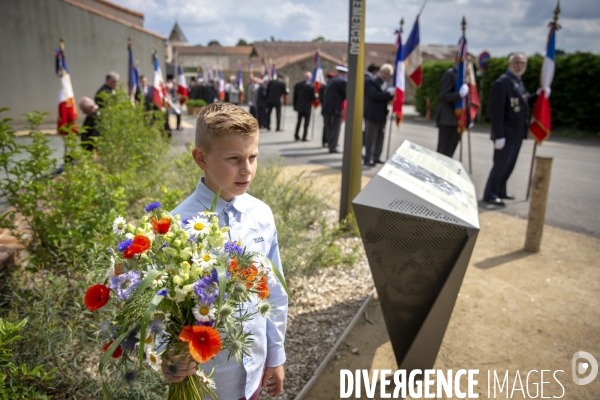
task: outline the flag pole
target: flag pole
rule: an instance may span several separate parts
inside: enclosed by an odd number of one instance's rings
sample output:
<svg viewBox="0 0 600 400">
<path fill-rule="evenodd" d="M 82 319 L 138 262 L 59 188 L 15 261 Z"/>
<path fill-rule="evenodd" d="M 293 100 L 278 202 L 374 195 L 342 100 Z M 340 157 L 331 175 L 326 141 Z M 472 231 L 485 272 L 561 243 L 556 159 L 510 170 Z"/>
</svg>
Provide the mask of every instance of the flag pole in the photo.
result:
<svg viewBox="0 0 600 400">
<path fill-rule="evenodd" d="M 422 6 L 417 15 L 417 18 L 419 18 L 425 7 L 425 4 L 426 6 L 428 0 L 425 0 Z"/>
<path fill-rule="evenodd" d="M 394 119 L 394 113 L 393 111 L 390 117 L 390 124 L 389 128 L 388 139 L 386 155 L 386 161 L 389 160 L 390 156 L 391 139 L 392 133 L 392 127 Z M 402 33 L 404 21 L 403 16 L 400 21 L 399 36 Z M 425 2 L 422 7 L 417 16 L 421 13 L 425 4 L 427 0 L 425 0 Z M 398 45 L 402 46 L 401 36 L 400 37 Z M 396 84 L 394 81 L 394 85 Z"/>
<path fill-rule="evenodd" d="M 462 164 L 463 158 L 463 135 L 464 131 L 461 131 L 459 137 L 459 142 L 460 146 L 459 151 L 459 160 Z M 461 22 L 462 36 L 466 41 L 465 31 L 466 33 L 466 19 L 464 14 Z M 467 101 L 464 101 L 464 106 L 463 113 L 469 112 L 467 108 L 466 110 L 467 102 Z M 465 116 L 465 120 L 466 122 L 466 118 Z M 462 82 L 465 83 L 467 82 Z"/>
<path fill-rule="evenodd" d="M 537 148 L 538 141 L 536 136 L 532 153 L 532 157 L 527 186 L 526 200 L 530 200 L 529 199 L 531 188 L 531 184 Z M 560 8 L 560 1 L 558 1 L 554 11 L 554 16 L 553 20 L 550 24 L 551 29 L 557 30 L 561 28 L 558 24 L 559 15 L 561 11 Z M 541 94 L 545 96 L 545 92 Z M 545 89 L 542 85 L 542 89 L 546 90 Z"/>
<path fill-rule="evenodd" d="M 469 163 L 469 173 L 472 174 L 472 160 L 471 137 L 471 133 L 469 123 L 467 126 L 467 148 Z M 466 41 L 466 19 L 463 15 L 462 28 L 463 32 L 463 36 Z M 466 106 L 467 106 L 465 111 L 469 114 L 466 115 L 470 116 L 470 103 L 468 95 L 467 97 Z M 468 50 L 466 55 L 467 61 L 470 65 L 471 61 L 468 55 Z M 462 149 L 462 134 L 461 136 L 461 151 Z M 471 76 L 469 72 L 468 74 L 469 78 Z"/>
</svg>

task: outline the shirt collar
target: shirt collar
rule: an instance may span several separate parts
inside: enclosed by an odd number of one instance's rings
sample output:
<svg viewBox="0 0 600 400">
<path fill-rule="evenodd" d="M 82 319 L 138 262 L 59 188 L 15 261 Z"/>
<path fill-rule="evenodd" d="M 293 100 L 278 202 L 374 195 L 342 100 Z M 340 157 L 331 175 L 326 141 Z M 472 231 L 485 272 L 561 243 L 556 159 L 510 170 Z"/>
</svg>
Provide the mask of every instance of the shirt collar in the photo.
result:
<svg viewBox="0 0 600 400">
<path fill-rule="evenodd" d="M 196 189 L 194 193 L 196 199 L 207 209 L 205 210 L 210 210 L 213 201 L 216 195 L 213 191 L 206 186 L 204 182 L 204 176 L 199 181 Z M 242 213 L 246 213 L 247 207 L 247 200 L 242 196 L 236 196 L 229 202 L 226 201 L 219 197 L 217 203 L 215 211 L 219 215 L 227 205 L 230 204 L 238 211 Z"/>
<path fill-rule="evenodd" d="M 507 70 L 506 72 L 506 76 L 507 75 L 512 79 L 518 82 L 521 82 L 521 78 L 516 76 L 509 70 Z"/>
</svg>

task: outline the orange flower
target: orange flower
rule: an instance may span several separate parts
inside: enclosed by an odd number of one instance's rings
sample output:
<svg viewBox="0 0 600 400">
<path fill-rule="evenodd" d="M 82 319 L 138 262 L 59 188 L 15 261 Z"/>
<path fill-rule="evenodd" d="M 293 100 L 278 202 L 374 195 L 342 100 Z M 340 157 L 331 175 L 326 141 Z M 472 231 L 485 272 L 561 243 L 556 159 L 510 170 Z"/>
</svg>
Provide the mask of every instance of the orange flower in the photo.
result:
<svg viewBox="0 0 600 400">
<path fill-rule="evenodd" d="M 140 254 L 147 250 L 151 248 L 151 243 L 150 239 L 143 235 L 136 235 L 133 240 L 133 242 L 123 253 L 123 258 L 130 258 L 136 254 Z"/>
<path fill-rule="evenodd" d="M 192 358 L 199 363 L 205 363 L 214 357 L 222 348 L 221 338 L 217 330 L 207 326 L 185 326 L 180 333 L 179 338 L 182 342 L 189 342 L 189 348 Z"/>
<path fill-rule="evenodd" d="M 258 281 L 261 282 L 257 285 L 258 295 L 260 299 L 266 299 L 269 295 L 269 289 L 267 284 L 267 280 L 266 276 L 264 276 Z"/>
<path fill-rule="evenodd" d="M 156 220 L 155 218 L 151 218 L 153 219 L 151 220 L 154 232 L 160 234 L 166 234 L 169 230 L 171 222 L 172 221 L 168 218 L 160 218 L 160 220 Z"/>
<path fill-rule="evenodd" d="M 233 275 L 235 275 L 239 274 L 239 266 L 235 257 L 231 262 L 228 268 L 230 273 Z"/>
</svg>

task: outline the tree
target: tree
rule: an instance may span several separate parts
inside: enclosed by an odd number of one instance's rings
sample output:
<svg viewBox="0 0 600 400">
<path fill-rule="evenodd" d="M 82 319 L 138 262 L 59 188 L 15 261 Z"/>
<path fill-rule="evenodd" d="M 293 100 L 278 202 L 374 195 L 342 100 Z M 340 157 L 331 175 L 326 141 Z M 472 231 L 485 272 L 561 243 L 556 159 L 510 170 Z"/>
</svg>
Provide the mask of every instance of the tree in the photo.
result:
<svg viewBox="0 0 600 400">
<path fill-rule="evenodd" d="M 322 36 L 318 36 L 318 37 L 312 40 L 312 42 L 323 42 L 328 41 Z"/>
<path fill-rule="evenodd" d="M 240 38 L 237 43 L 236 46 L 247 46 L 250 44 L 247 41 L 241 38 Z"/>
<path fill-rule="evenodd" d="M 219 42 L 216 40 L 211 40 L 208 42 L 208 46 L 217 45 L 217 46 L 221 46 Z"/>
</svg>

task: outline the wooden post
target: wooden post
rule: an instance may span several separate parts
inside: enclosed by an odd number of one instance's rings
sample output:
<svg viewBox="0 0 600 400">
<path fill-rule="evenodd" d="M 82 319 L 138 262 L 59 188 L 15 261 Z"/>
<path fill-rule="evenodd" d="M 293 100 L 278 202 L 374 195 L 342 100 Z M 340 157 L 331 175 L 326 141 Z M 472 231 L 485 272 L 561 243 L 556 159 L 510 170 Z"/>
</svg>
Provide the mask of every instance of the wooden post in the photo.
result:
<svg viewBox="0 0 600 400">
<path fill-rule="evenodd" d="M 535 159 L 536 158 L 537 142 L 534 142 L 534 146 L 533 149 L 531 162 L 530 169 L 528 177 L 527 189 L 526 196 L 526 200 L 529 200 L 531 186 Z"/>
<path fill-rule="evenodd" d="M 467 129 L 468 139 L 468 149 L 469 167 L 469 173 L 472 174 L 472 160 L 471 141 L 471 133 L 470 128 Z"/>
<path fill-rule="evenodd" d="M 543 230 L 550 179 L 552 162 L 552 158 L 538 156 L 535 160 L 535 174 L 531 185 L 532 191 L 525 244 L 524 250 L 530 252 L 539 252 Z"/>
</svg>

